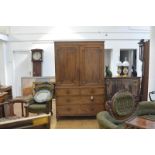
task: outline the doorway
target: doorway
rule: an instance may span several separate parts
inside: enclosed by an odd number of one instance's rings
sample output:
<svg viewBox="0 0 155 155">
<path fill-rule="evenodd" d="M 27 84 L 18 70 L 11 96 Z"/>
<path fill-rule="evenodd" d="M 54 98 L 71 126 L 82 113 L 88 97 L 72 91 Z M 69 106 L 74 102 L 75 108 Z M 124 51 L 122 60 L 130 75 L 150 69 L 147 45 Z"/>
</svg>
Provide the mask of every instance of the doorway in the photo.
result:
<svg viewBox="0 0 155 155">
<path fill-rule="evenodd" d="M 110 70 L 112 70 L 111 65 L 112 51 L 112 49 L 104 49 L 104 70 L 106 70 L 106 66 L 108 66 Z M 106 72 L 104 72 L 105 77 L 106 76 Z"/>
<path fill-rule="evenodd" d="M 120 52 L 120 60 L 122 63 L 126 60 L 125 59 L 129 62 L 129 75 L 131 75 L 132 67 L 133 66 L 136 71 L 137 69 L 137 50 L 135 49 L 121 49 Z"/>
<path fill-rule="evenodd" d="M 14 79 L 13 90 L 13 94 L 14 98 L 16 96 L 20 96 L 22 95 L 21 80 L 22 77 L 31 77 L 32 75 L 32 67 L 31 56 L 31 52 L 29 51 L 14 51 L 13 54 L 13 64 L 14 76 L 13 74 Z"/>
</svg>

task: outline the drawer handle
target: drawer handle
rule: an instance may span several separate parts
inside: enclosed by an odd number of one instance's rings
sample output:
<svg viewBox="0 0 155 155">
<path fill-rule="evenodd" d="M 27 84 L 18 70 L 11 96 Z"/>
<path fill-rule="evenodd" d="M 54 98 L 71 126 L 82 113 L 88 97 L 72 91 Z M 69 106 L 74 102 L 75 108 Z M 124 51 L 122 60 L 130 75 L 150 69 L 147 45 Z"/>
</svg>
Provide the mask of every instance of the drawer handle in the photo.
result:
<svg viewBox="0 0 155 155">
<path fill-rule="evenodd" d="M 94 100 L 94 96 L 91 96 L 90 99 L 92 102 Z"/>
</svg>

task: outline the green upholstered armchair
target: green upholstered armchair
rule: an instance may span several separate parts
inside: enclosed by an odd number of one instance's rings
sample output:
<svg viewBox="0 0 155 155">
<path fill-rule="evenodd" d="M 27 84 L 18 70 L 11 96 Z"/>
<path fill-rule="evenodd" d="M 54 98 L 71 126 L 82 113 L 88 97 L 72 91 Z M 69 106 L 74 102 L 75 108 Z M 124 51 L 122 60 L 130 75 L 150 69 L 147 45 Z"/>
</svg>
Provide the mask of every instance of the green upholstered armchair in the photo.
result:
<svg viewBox="0 0 155 155">
<path fill-rule="evenodd" d="M 155 121 L 155 102 L 147 101 L 142 101 L 141 103 L 140 101 L 137 107 L 136 112 L 135 112 L 137 116 L 142 116 L 147 119 L 149 119 Z"/>
<path fill-rule="evenodd" d="M 52 83 L 46 82 L 35 82 L 34 84 L 34 88 L 33 97 L 27 102 L 29 103 L 25 105 L 26 114 L 27 118 L 29 116 L 29 112 L 32 113 L 38 113 L 36 114 L 45 113 L 52 113 L 52 101 L 54 89 L 54 85 Z"/>
<path fill-rule="evenodd" d="M 106 110 L 108 111 L 103 111 L 97 114 L 97 119 L 100 128 L 121 128 L 125 127 L 124 124 L 125 121 L 132 117 L 132 116 L 136 114 L 134 113 L 136 109 L 136 104 L 133 97 L 131 93 L 125 90 L 122 90 L 118 92 L 112 97 L 112 100 L 107 102 L 106 105 Z"/>
</svg>

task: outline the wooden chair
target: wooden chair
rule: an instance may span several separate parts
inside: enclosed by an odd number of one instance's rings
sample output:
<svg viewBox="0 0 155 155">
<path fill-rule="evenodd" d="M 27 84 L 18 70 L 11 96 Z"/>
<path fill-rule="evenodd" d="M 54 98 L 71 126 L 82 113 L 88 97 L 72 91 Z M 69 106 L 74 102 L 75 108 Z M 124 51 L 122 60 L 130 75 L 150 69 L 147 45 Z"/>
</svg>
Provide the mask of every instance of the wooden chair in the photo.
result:
<svg viewBox="0 0 155 155">
<path fill-rule="evenodd" d="M 120 90 L 119 92 L 115 93 L 115 94 L 112 98 L 112 100 L 106 102 L 106 106 L 105 106 L 107 111 L 115 118 L 121 120 L 125 119 L 129 117 L 135 112 L 137 105 L 137 103 L 135 101 L 133 96 L 129 91 L 125 90 Z"/>
<path fill-rule="evenodd" d="M 36 114 L 44 113 L 48 113 L 46 114 L 51 113 L 52 115 L 52 102 L 54 90 L 54 85 L 52 83 L 46 82 L 35 82 L 34 84 L 33 95 L 31 99 L 30 97 L 30 99 L 25 106 L 26 113 L 26 117 L 30 116 L 29 115 L 29 113 L 38 113 Z"/>
<path fill-rule="evenodd" d="M 106 102 L 106 111 L 102 111 L 97 114 L 97 120 L 100 128 L 110 128 L 108 129 L 115 128 L 125 128 L 125 121 L 126 121 L 132 117 L 135 116 L 135 112 L 137 107 L 137 103 L 135 102 L 133 97 L 131 93 L 125 90 L 122 90 L 118 92 L 112 97 L 112 100 Z"/>
</svg>

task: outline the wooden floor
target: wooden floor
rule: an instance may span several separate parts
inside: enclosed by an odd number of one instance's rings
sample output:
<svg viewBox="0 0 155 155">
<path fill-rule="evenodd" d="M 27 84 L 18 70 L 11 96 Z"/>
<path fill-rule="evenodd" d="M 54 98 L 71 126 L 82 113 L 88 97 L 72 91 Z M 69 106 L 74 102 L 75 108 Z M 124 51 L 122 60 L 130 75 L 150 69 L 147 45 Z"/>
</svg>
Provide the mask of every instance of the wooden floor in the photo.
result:
<svg viewBox="0 0 155 155">
<path fill-rule="evenodd" d="M 56 105 L 54 100 L 52 107 L 53 105 L 53 115 L 51 119 L 51 128 L 54 129 L 97 129 L 99 128 L 98 125 L 97 121 L 95 117 L 91 118 L 93 117 L 70 117 L 60 118 L 58 121 L 56 118 Z M 19 116 L 21 116 L 21 109 L 20 104 L 16 103 L 14 107 L 15 109 L 15 114 Z"/>
</svg>

